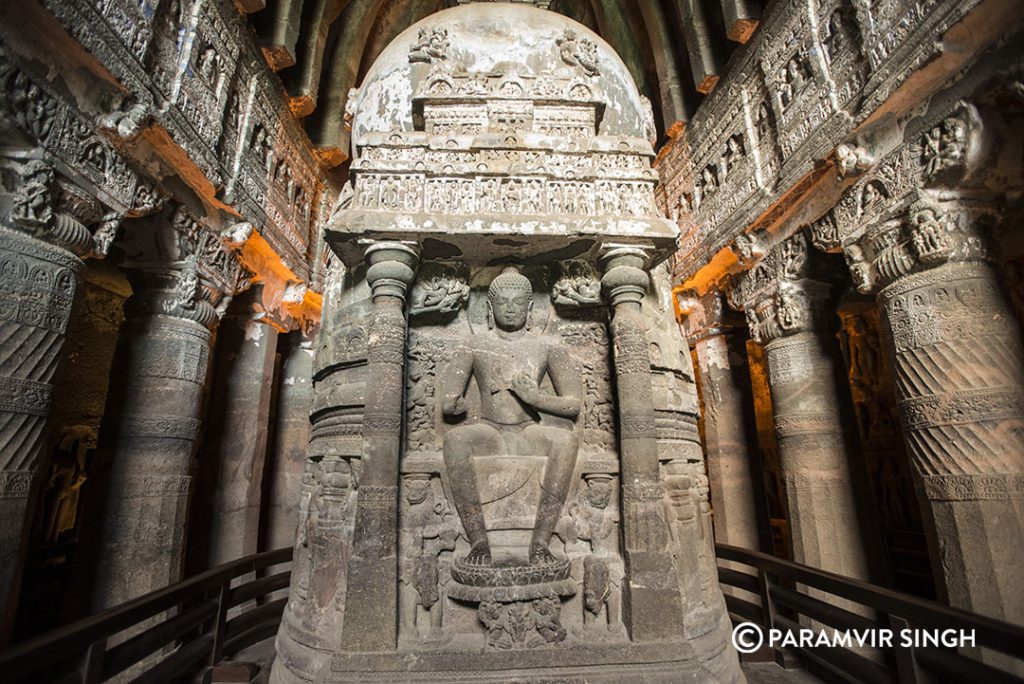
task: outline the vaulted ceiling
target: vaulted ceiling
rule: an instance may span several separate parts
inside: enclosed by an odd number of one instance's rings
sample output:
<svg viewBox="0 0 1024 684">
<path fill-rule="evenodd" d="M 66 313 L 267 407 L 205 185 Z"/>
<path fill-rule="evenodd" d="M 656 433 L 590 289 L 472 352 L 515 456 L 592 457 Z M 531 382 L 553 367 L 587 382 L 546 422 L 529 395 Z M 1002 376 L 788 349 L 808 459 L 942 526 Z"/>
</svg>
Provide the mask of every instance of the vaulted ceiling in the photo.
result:
<svg viewBox="0 0 1024 684">
<path fill-rule="evenodd" d="M 348 154 L 348 133 L 344 125 L 344 110 L 350 89 L 357 86 L 378 55 L 400 32 L 429 15 L 454 4 L 457 0 L 236 0 L 248 11 L 269 64 L 280 76 L 289 95 L 291 108 L 325 158 L 340 164 Z M 614 47 L 630 69 L 641 92 L 652 101 L 661 137 L 677 122 L 686 121 L 715 84 L 734 48 L 751 36 L 761 12 L 760 0 L 550 0 L 549 8 L 588 26 Z"/>
</svg>

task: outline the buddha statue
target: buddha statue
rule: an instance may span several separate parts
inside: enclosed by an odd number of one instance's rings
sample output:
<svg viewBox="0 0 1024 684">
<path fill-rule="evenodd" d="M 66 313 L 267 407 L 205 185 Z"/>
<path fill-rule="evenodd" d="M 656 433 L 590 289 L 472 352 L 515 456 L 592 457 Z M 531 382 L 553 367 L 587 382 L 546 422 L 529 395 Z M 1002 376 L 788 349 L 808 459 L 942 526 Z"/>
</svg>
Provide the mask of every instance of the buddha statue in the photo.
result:
<svg viewBox="0 0 1024 684">
<path fill-rule="evenodd" d="M 545 456 L 547 460 L 536 517 L 528 552 L 529 564 L 552 563 L 555 559 L 548 546 L 566 500 L 578 450 L 578 441 L 572 429 L 541 423 L 544 414 L 575 420 L 582 409 L 581 373 L 574 366 L 567 349 L 559 342 L 529 332 L 528 322 L 534 302 L 531 282 L 514 267 L 507 267 L 490 283 L 487 300 L 491 329 L 485 334 L 473 336 L 467 345 L 456 353 L 442 381 L 442 411 L 448 419 L 457 419 L 467 413 L 465 395 L 471 379 L 475 376 L 480 395 L 480 419 L 453 428 L 444 436 L 443 453 L 453 499 L 472 549 L 462 561 L 468 565 L 489 566 L 492 560 L 473 460 L 477 456 Z M 550 378 L 554 394 L 539 388 L 546 374 Z"/>
</svg>

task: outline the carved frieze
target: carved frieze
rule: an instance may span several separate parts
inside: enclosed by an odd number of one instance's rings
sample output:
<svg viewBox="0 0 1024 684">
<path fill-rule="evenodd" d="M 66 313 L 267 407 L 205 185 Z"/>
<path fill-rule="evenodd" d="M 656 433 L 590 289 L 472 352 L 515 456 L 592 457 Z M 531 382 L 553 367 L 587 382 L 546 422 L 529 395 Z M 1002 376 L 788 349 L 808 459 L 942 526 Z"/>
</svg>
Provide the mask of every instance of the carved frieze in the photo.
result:
<svg viewBox="0 0 1024 684">
<path fill-rule="evenodd" d="M 127 211 L 131 205 L 137 182 L 137 178 L 120 153 L 106 142 L 92 121 L 87 120 L 77 109 L 50 91 L 49 86 L 17 64 L 13 59 L 0 52 L 0 114 L 10 118 L 31 144 L 37 145 L 53 157 L 61 172 L 78 179 L 90 187 L 92 193 L 110 206 L 121 211 Z"/>
<path fill-rule="evenodd" d="M 974 7 L 945 0 L 874 5 L 848 0 L 823 0 L 807 5 L 770 8 L 746 49 L 688 124 L 685 142 L 673 145 L 658 163 L 668 181 L 662 203 L 670 214 L 675 207 L 685 235 L 676 274 L 684 281 L 690 278 L 736 235 L 757 225 L 772 229 L 803 190 L 816 182 L 814 163 L 832 160 L 841 179 L 872 175 L 872 155 L 848 137 L 860 122 L 869 118 L 912 72 L 942 48 L 941 35 Z M 953 111 L 928 128 L 920 148 L 906 157 L 922 169 L 898 180 L 912 183 L 914 174 L 925 184 L 945 187 L 965 173 L 958 150 L 971 140 L 974 131 L 970 113 Z M 723 151 L 737 133 L 742 133 L 754 168 L 742 176 L 747 182 L 722 193 Z M 885 192 L 897 197 L 883 171 L 858 186 L 867 196 L 849 201 L 849 214 L 872 213 L 867 205 Z M 859 220 L 849 220 L 839 212 L 823 225 L 833 233 L 816 239 L 832 251 L 840 251 L 844 236 L 855 230 Z M 687 179 L 685 156 L 692 160 L 695 175 Z M 781 201 L 792 190 L 791 200 Z"/>
<path fill-rule="evenodd" d="M 120 156 L 104 148 L 105 136 L 119 143 L 133 141 L 148 125 L 163 128 L 184 154 L 170 162 L 176 165 L 186 158 L 201 174 L 186 168 L 177 170 L 202 195 L 212 189 L 249 219 L 265 227 L 262 234 L 296 275 L 308 277 L 310 246 L 325 181 L 307 138 L 291 115 L 281 85 L 273 79 L 243 15 L 228 4 L 206 0 L 137 3 L 116 0 L 100 2 L 47 2 L 43 4 L 114 78 L 126 94 L 101 95 L 107 111 L 76 127 L 60 120 L 60 106 L 52 115 L 51 128 L 58 129 L 61 142 L 74 148 L 55 152 L 69 167 L 92 182 L 104 203 L 114 194 L 112 207 L 123 214 L 131 211 L 135 180 Z M 254 124 L 263 124 L 265 144 L 275 148 L 274 157 L 284 163 L 269 170 L 265 158 L 259 161 L 242 153 L 249 145 Z M 37 98 L 42 109 L 54 109 L 49 99 Z M 257 99 L 263 104 L 258 116 L 253 112 Z M 45 125 L 36 127 L 37 138 L 47 131 Z M 139 145 L 122 148 L 128 156 Z M 204 176 L 209 185 L 192 182 Z"/>
<path fill-rule="evenodd" d="M 178 259 L 190 259 L 195 262 L 198 273 L 226 294 L 234 294 L 247 288 L 250 284 L 248 272 L 243 268 L 236 255 L 225 246 L 220 235 L 208 229 L 198 221 L 182 206 L 177 206 L 170 217 L 171 227 L 177 239 Z"/>
</svg>

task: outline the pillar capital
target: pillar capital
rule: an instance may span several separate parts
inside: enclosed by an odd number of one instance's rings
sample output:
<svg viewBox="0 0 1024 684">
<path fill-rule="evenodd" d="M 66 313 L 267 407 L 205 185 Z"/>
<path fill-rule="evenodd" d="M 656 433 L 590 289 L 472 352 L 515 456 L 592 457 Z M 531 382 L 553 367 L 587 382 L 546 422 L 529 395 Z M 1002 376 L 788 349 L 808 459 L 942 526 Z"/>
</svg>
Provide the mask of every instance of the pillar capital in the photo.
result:
<svg viewBox="0 0 1024 684">
<path fill-rule="evenodd" d="M 16 230 L 66 250 L 79 257 L 84 257 L 93 252 L 93 239 L 88 229 L 73 215 L 61 209 L 57 190 L 58 186 L 56 172 L 48 162 L 36 157 L 36 152 L 30 152 L 30 159 L 4 159 L 4 166 L 12 165 L 16 167 L 16 179 L 11 185 L 12 194 L 9 215 L 9 225 Z"/>
<path fill-rule="evenodd" d="M 128 270 L 128 276 L 133 288 L 133 294 L 124 304 L 125 315 L 128 319 L 154 315 L 158 315 L 194 321 L 211 330 L 218 324 L 220 313 L 211 301 L 216 296 L 214 287 L 200 278 L 194 260 L 161 264 L 153 264 L 144 268 Z"/>
<path fill-rule="evenodd" d="M 831 319 L 831 315 L 825 303 L 832 295 L 835 273 L 830 271 L 824 255 L 811 249 L 806 232 L 800 232 L 775 246 L 753 269 L 741 274 L 733 281 L 729 290 L 728 299 L 731 306 L 744 312 L 751 337 L 760 344 L 788 335 L 826 328 Z"/>
<path fill-rule="evenodd" d="M 116 245 L 122 257 L 119 264 L 127 273 L 137 293 L 145 291 L 150 295 L 134 297 L 138 314 L 155 313 L 195 320 L 209 327 L 213 326 L 233 296 L 248 289 L 252 283 L 252 278 L 220 234 L 203 225 L 184 204 L 170 203 L 153 216 L 124 220 L 118 232 Z"/>
<path fill-rule="evenodd" d="M 744 318 L 729 307 L 725 293 L 717 289 L 713 289 L 700 296 L 692 291 L 676 291 L 674 295 L 681 330 L 691 346 L 708 338 L 744 329 Z"/>
<path fill-rule="evenodd" d="M 908 275 L 921 272 L 947 263 L 992 262 L 995 256 L 991 244 L 990 227 L 998 221 L 990 202 L 977 198 L 919 192 L 902 211 L 868 228 L 860 238 L 845 245 L 843 252 L 855 286 L 863 294 L 876 293 Z"/>
<path fill-rule="evenodd" d="M 419 259 L 419 250 L 415 243 L 400 241 L 373 241 L 365 248 L 364 259 L 369 266 L 366 276 L 367 281 L 371 288 L 374 300 L 384 296 L 394 297 L 404 301 L 407 290 L 414 280 L 416 267 Z"/>
<path fill-rule="evenodd" d="M 628 303 L 639 305 L 649 288 L 649 275 L 643 268 L 649 257 L 650 248 L 640 246 L 610 244 L 602 246 L 598 261 L 602 272 L 601 285 L 606 297 L 613 307 Z"/>
</svg>

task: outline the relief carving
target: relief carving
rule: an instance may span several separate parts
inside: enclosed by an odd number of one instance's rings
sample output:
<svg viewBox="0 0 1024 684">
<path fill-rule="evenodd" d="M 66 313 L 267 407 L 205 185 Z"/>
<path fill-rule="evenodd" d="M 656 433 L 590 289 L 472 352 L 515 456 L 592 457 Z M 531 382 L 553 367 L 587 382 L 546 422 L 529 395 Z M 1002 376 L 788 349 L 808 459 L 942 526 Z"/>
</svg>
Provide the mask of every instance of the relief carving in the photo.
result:
<svg viewBox="0 0 1024 684">
<path fill-rule="evenodd" d="M 440 482 L 428 473 L 410 473 L 403 477 L 401 564 L 400 579 L 402 584 L 401 611 L 401 630 L 426 640 L 436 640 L 442 636 L 444 587 L 450 579 L 450 558 L 460 531 L 456 512 L 440 493 Z"/>
<path fill-rule="evenodd" d="M 472 547 L 462 562 L 471 566 L 491 566 L 492 558 L 483 521 L 472 460 L 475 455 L 515 454 L 548 456 L 547 470 L 533 535 L 528 551 L 530 564 L 548 564 L 556 562 L 548 546 L 566 496 L 579 445 L 573 432 L 536 423 L 538 415 L 545 413 L 575 420 L 581 410 L 582 396 L 578 372 L 565 348 L 548 340 L 534 340 L 522 336 L 533 303 L 531 282 L 514 268 L 508 268 L 493 280 L 488 290 L 488 308 L 494 328 L 489 337 L 457 353 L 445 374 L 442 409 L 445 416 L 456 420 L 466 412 L 464 393 L 472 376 L 480 386 L 482 421 L 452 429 L 444 438 L 444 457 L 451 481 L 453 497 Z M 549 374 L 556 393 L 551 395 L 540 389 L 539 382 Z"/>
<path fill-rule="evenodd" d="M 410 317 L 431 314 L 445 315 L 454 313 L 462 309 L 468 301 L 470 289 L 465 274 L 455 267 L 433 264 L 432 268 L 425 265 L 421 271 L 419 279 L 413 285 L 410 297 L 409 312 Z"/>
<path fill-rule="evenodd" d="M 431 63 L 437 60 L 446 60 L 449 47 L 448 34 L 446 30 L 441 28 L 424 28 L 419 31 L 418 40 L 409 53 L 409 62 Z"/>
<path fill-rule="evenodd" d="M 573 260 L 563 263 L 562 268 L 563 275 L 555 282 L 552 293 L 552 302 L 557 306 L 572 308 L 599 306 L 603 304 L 599 278 L 592 266 L 588 262 L 581 260 Z"/>
<path fill-rule="evenodd" d="M 585 37 L 579 36 L 571 29 L 566 29 L 560 38 L 556 40 L 561 58 L 564 63 L 577 68 L 586 76 L 595 76 L 599 73 L 597 47 L 592 41 Z"/>
</svg>

